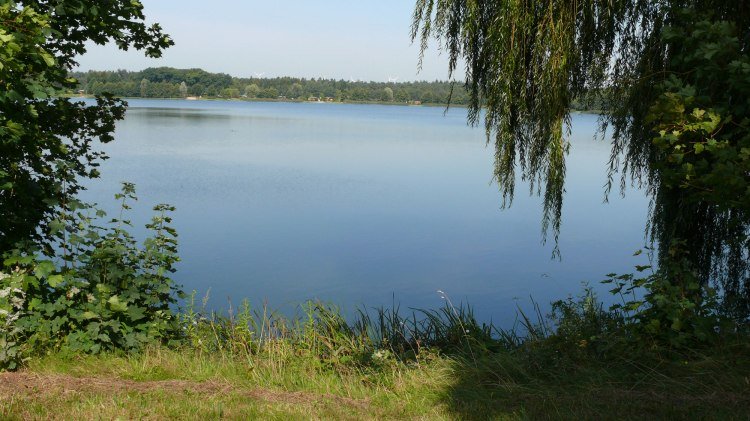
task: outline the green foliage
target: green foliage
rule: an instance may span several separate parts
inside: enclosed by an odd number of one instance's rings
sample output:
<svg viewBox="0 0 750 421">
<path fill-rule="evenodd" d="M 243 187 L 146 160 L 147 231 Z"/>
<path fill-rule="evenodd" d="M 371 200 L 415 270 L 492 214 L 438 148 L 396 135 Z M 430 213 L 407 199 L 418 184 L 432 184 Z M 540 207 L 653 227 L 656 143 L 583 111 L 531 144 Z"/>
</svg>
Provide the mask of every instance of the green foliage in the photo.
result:
<svg viewBox="0 0 750 421">
<path fill-rule="evenodd" d="M 750 317 L 750 94 L 750 11 L 745 2 L 733 0 L 583 0 L 511 1 L 417 0 L 412 27 L 412 39 L 420 39 L 423 52 L 433 36 L 449 54 L 449 69 L 452 74 L 462 60 L 466 63 L 466 87 L 470 94 L 470 121 L 477 124 L 483 115 L 487 136 L 495 145 L 495 175 L 508 204 L 512 200 L 519 167 L 521 179 L 530 182 L 531 191 L 544 196 L 543 232 L 550 226 L 557 239 L 564 193 L 565 162 L 571 105 L 577 100 L 595 104 L 602 112 L 602 133 L 611 128 L 612 144 L 607 192 L 621 172 L 620 188 L 624 192 L 628 179 L 648 192 L 653 201 L 649 224 L 653 240 L 660 244 L 659 263 L 670 283 L 693 282 L 669 271 L 686 262 L 702 287 L 714 280 L 723 302 L 723 310 L 742 320 Z M 684 251 L 676 262 L 668 250 L 673 243 L 681 243 Z"/>
<path fill-rule="evenodd" d="M 122 49 L 134 48 L 142 50 L 151 57 L 158 57 L 163 49 L 173 43 L 157 25 L 145 26 L 141 2 L 128 0 L 69 0 L 47 1 L 25 0 L 13 1 L 8 0 L 0 2 L 0 133 L 0 253 L 10 250 L 19 241 L 45 242 L 44 234 L 57 206 L 69 202 L 81 188 L 79 179 L 97 177 L 96 165 L 106 157 L 93 149 L 93 141 L 111 142 L 115 122 L 124 116 L 124 103 L 105 95 L 97 99 L 96 105 L 87 106 L 82 103 L 56 97 L 59 91 L 76 88 L 77 81 L 69 77 L 68 72 L 75 64 L 75 56 L 85 53 L 88 42 L 100 44 L 113 41 Z"/>
<path fill-rule="evenodd" d="M 623 333 L 627 331 L 627 321 L 622 312 L 612 309 L 607 310 L 590 287 L 586 288 L 583 295 L 576 298 L 570 297 L 565 300 L 560 300 L 553 303 L 549 322 L 555 326 L 554 333 L 542 339 L 546 347 L 552 348 L 558 353 L 564 354 L 564 358 L 574 359 L 581 356 L 588 357 L 593 355 L 599 358 L 608 358 L 627 348 L 627 339 Z"/>
<path fill-rule="evenodd" d="M 621 302 L 610 307 L 610 312 L 622 314 L 631 339 L 642 346 L 672 349 L 696 348 L 717 342 L 724 336 L 732 333 L 736 328 L 735 323 L 722 315 L 715 290 L 709 286 L 701 284 L 700 279 L 686 255 L 684 244 L 674 243 L 668 250 L 670 257 L 667 264 L 654 271 L 651 265 L 636 266 L 637 274 L 610 274 L 603 283 L 615 286 L 609 291 L 621 298 Z"/>
<path fill-rule="evenodd" d="M 683 12 L 678 19 L 697 23 L 688 27 L 671 26 L 664 29 L 663 40 L 676 48 L 670 57 L 676 72 L 657 85 L 660 94 L 654 101 L 645 119 L 656 134 L 652 141 L 654 153 L 658 158 L 651 166 L 659 180 L 660 189 L 656 197 L 653 227 L 656 235 L 662 242 L 681 241 L 683 249 L 690 255 L 680 256 L 685 261 L 689 260 L 701 284 L 712 277 L 725 295 L 724 311 L 739 318 L 750 316 L 750 273 L 747 268 L 750 256 L 750 100 L 750 56 L 743 50 L 736 22 L 702 20 L 693 12 Z M 663 261 L 671 260 L 669 246 L 662 249 Z"/>
<path fill-rule="evenodd" d="M 12 252 L 4 259 L 0 289 L 0 332 L 0 368 L 15 369 L 21 360 L 30 354 L 55 350 L 76 353 L 98 353 L 108 351 L 137 351 L 150 344 L 168 343 L 179 339 L 181 330 L 171 308 L 182 294 L 170 276 L 178 259 L 176 237 L 169 214 L 174 208 L 161 204 L 154 208 L 156 214 L 147 226 L 152 235 L 139 246 L 128 232 L 130 224 L 122 215 L 136 198 L 133 185 L 124 183 L 122 193 L 115 196 L 121 203 L 121 216 L 111 220 L 105 227 L 97 225 L 105 213 L 80 204 L 74 212 L 62 216 L 50 224 L 54 233 L 60 237 L 58 262 L 21 251 Z M 94 211 L 96 220 L 90 216 Z"/>
<path fill-rule="evenodd" d="M 91 71 L 83 73 L 75 72 L 70 75 L 79 81 L 78 90 L 83 90 L 86 94 L 98 95 L 106 93 L 123 97 L 172 98 L 183 97 L 180 87 L 183 82 L 190 96 L 235 98 L 243 96 L 252 99 L 281 99 L 307 101 L 309 97 L 324 98 L 332 98 L 338 101 L 356 101 L 404 103 L 418 101 L 428 104 L 468 104 L 467 92 L 462 89 L 453 89 L 453 83 L 441 81 L 397 82 L 371 82 L 338 80 L 315 78 L 311 79 L 286 77 L 270 78 L 241 78 L 219 73 L 210 73 L 200 69 L 178 69 L 166 67 L 158 67 L 136 72 L 122 70 L 112 71 Z M 75 93 L 72 88 L 69 93 Z"/>
</svg>

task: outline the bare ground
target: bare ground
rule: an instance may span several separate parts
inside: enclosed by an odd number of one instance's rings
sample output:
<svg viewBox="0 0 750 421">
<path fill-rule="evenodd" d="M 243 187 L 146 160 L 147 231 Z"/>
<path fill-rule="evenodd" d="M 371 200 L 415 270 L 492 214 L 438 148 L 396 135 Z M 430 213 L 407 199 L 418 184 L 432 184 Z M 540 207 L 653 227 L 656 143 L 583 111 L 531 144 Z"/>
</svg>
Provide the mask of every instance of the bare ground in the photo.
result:
<svg viewBox="0 0 750 421">
<path fill-rule="evenodd" d="M 363 409 L 369 406 L 369 401 L 350 398 L 329 394 L 318 394 L 307 392 L 289 392 L 257 388 L 253 389 L 246 389 L 238 388 L 228 383 L 216 381 L 199 382 L 179 380 L 149 381 L 136 381 L 113 378 L 95 377 L 75 377 L 67 375 L 33 373 L 20 371 L 0 373 L 0 400 L 14 396 L 35 396 L 55 394 L 88 393 L 111 393 L 126 392 L 145 393 L 155 391 L 178 392 L 196 392 L 206 396 L 216 395 L 237 394 L 249 398 L 274 403 L 281 403 L 302 405 L 326 402 L 331 402 L 341 405 Z"/>
</svg>

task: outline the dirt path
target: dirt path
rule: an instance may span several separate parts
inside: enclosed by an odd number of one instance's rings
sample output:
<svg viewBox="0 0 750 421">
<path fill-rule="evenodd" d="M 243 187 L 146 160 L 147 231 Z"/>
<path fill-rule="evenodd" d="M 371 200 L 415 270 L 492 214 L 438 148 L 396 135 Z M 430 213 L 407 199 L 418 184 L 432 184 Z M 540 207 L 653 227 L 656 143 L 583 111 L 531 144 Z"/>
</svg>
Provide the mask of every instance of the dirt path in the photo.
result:
<svg viewBox="0 0 750 421">
<path fill-rule="evenodd" d="M 214 395 L 237 394 L 250 398 L 275 403 L 297 404 L 302 405 L 326 401 L 357 408 L 365 408 L 369 406 L 369 401 L 349 398 L 328 394 L 318 394 L 307 392 L 291 392 L 262 389 L 242 389 L 225 382 L 212 381 L 198 382 L 179 380 L 149 381 L 136 381 L 113 378 L 95 377 L 76 377 L 65 375 L 29 373 L 31 372 L 0 373 L 0 400 L 5 397 L 22 395 L 31 396 L 54 394 L 115 392 L 127 392 L 146 393 L 151 391 L 186 392 L 196 392 L 206 395 Z"/>
</svg>

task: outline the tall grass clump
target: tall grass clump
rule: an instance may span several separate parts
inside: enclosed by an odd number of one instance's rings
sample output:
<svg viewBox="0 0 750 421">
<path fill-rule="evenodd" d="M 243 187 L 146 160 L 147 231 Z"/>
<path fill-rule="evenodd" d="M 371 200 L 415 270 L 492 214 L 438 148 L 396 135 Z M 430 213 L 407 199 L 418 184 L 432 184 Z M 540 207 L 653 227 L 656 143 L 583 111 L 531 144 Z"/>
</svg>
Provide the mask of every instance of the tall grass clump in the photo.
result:
<svg viewBox="0 0 750 421">
<path fill-rule="evenodd" d="M 347 320 L 336 306 L 316 301 L 310 301 L 301 305 L 297 316 L 288 317 L 265 306 L 253 310 L 246 299 L 238 309 L 221 312 L 207 309 L 208 294 L 198 307 L 195 291 L 190 297 L 180 319 L 185 335 L 185 345 L 201 353 L 231 357 L 246 357 L 288 353 L 313 357 L 325 366 L 365 366 L 378 363 L 391 358 L 402 361 L 414 361 L 426 352 L 472 352 L 476 349 L 495 349 L 499 343 L 493 336 L 494 325 L 478 324 L 471 308 L 465 305 L 456 307 L 449 303 L 437 310 L 413 310 L 405 315 L 397 306 L 358 310 L 353 318 Z"/>
<path fill-rule="evenodd" d="M 508 329 L 477 321 L 471 306 L 462 303 L 456 306 L 441 290 L 445 305 L 437 309 L 410 309 L 404 312 L 397 303 L 389 307 L 359 308 L 351 318 L 346 318 L 336 306 L 312 300 L 300 305 L 296 316 L 289 317 L 264 305 L 254 310 L 246 299 L 239 308 L 223 312 L 207 309 L 207 295 L 198 306 L 195 292 L 191 295 L 185 310 L 179 314 L 186 346 L 208 355 L 249 358 L 262 355 L 311 357 L 325 367 L 366 367 L 390 359 L 403 362 L 416 361 L 425 356 L 443 355 L 475 362 L 492 355 L 514 355 L 536 367 L 558 365 L 562 361 L 572 364 L 594 361 L 618 361 L 647 358 L 652 360 L 684 358 L 686 352 L 698 349 L 699 345 L 709 349 L 718 343 L 742 339 L 739 328 L 734 330 L 731 337 L 717 329 L 709 336 L 686 343 L 684 330 L 674 329 L 662 335 L 654 335 L 651 322 L 643 316 L 644 311 L 659 312 L 649 301 L 654 293 L 650 284 L 658 281 L 658 271 L 645 280 L 634 275 L 612 276 L 605 282 L 614 283 L 621 302 L 607 307 L 590 287 L 585 288 L 582 294 L 553 302 L 549 314 L 544 314 L 538 304 L 533 302 L 532 314 L 518 309 L 516 323 Z"/>
</svg>

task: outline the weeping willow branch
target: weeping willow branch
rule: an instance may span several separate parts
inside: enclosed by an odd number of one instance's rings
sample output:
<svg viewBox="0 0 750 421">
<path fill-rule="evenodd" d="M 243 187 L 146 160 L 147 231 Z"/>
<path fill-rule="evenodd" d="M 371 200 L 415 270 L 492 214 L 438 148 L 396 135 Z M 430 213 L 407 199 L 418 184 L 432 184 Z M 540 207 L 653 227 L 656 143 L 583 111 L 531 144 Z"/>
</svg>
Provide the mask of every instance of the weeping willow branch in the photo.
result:
<svg viewBox="0 0 750 421">
<path fill-rule="evenodd" d="M 714 278 L 727 293 L 750 297 L 748 228 L 750 224 L 750 178 L 746 148 L 750 147 L 748 134 L 750 81 L 750 2 L 727 0 L 417 0 L 411 34 L 421 45 L 420 60 L 431 39 L 437 40 L 440 49 L 448 52 L 450 76 L 457 72 L 459 63 L 465 63 L 465 86 L 470 95 L 469 120 L 474 125 L 484 124 L 488 142 L 495 145 L 494 177 L 500 189 L 504 205 L 512 205 L 517 181 L 527 182 L 531 193 L 543 196 L 542 238 L 552 232 L 556 246 L 560 231 L 572 100 L 596 101 L 602 109 L 600 135 L 610 134 L 611 148 L 606 191 L 607 195 L 617 179 L 623 193 L 628 179 L 652 198 L 649 226 L 653 240 L 664 245 L 680 241 L 704 284 Z M 715 135 L 698 128 L 707 121 L 690 120 L 694 108 L 720 116 L 731 129 Z M 731 172 L 732 188 L 712 189 L 717 184 L 722 185 L 721 171 Z M 680 128 L 672 140 L 657 141 L 673 134 L 661 128 L 665 123 Z M 700 151 L 688 156 L 679 149 L 700 143 Z M 723 150 L 706 148 L 713 142 L 726 146 Z"/>
</svg>

